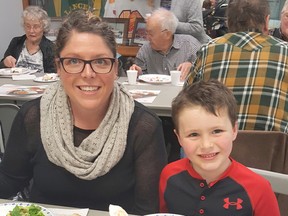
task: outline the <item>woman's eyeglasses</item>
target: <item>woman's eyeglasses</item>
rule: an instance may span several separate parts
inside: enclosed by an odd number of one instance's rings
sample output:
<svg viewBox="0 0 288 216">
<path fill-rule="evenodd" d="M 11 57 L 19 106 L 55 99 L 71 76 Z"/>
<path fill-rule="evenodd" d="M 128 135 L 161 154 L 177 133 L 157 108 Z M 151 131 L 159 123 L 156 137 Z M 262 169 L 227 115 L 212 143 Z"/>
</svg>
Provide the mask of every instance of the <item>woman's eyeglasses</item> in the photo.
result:
<svg viewBox="0 0 288 216">
<path fill-rule="evenodd" d="M 84 69 L 87 63 L 88 64 L 89 64 L 92 69 L 95 73 L 104 74 L 111 72 L 112 67 L 115 61 L 115 59 L 113 58 L 101 58 L 89 60 L 85 60 L 77 58 L 67 58 L 63 57 L 63 58 L 60 57 L 59 59 L 61 63 L 63 68 L 67 73 L 74 74 L 81 73 Z"/>
<path fill-rule="evenodd" d="M 42 25 L 38 24 L 37 25 L 33 25 L 27 24 L 25 22 L 24 26 L 25 30 L 30 31 L 33 29 L 35 31 L 43 30 L 42 29 Z"/>
</svg>

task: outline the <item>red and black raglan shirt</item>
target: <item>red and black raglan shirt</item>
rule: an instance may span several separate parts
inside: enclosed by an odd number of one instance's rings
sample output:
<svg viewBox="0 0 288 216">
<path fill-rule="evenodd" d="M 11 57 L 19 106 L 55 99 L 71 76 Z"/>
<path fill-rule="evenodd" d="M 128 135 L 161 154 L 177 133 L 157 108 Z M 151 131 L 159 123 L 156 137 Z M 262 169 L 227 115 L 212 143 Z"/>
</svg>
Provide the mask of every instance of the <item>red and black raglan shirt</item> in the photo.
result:
<svg viewBox="0 0 288 216">
<path fill-rule="evenodd" d="M 161 173 L 159 193 L 160 191 L 160 212 L 166 212 L 184 215 L 186 216 L 190 215 L 225 216 L 280 216 L 278 204 L 274 193 L 269 182 L 261 176 L 253 172 L 243 165 L 230 158 L 232 162 L 230 166 L 217 181 L 212 182 L 209 184 L 194 170 L 190 163 L 189 159 L 185 158 L 168 164 Z"/>
</svg>

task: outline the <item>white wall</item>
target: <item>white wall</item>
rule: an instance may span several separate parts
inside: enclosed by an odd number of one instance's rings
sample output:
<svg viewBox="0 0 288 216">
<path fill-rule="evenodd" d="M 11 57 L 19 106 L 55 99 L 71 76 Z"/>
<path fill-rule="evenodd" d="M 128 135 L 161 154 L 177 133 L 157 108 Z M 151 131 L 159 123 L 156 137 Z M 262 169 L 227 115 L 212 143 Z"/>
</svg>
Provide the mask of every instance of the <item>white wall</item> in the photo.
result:
<svg viewBox="0 0 288 216">
<path fill-rule="evenodd" d="M 13 37 L 22 35 L 24 33 L 23 29 L 21 25 L 21 17 L 23 9 L 22 2 L 21 0 L 0 0 L 0 61 L 3 57 L 4 53 L 6 50 L 10 42 Z"/>
</svg>

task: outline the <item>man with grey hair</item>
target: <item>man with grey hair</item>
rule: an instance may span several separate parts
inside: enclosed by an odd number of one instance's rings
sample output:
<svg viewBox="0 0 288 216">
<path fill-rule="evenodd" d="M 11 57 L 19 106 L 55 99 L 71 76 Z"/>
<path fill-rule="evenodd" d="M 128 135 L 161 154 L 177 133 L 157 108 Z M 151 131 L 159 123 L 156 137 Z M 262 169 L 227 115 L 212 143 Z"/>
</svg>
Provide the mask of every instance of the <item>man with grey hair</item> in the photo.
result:
<svg viewBox="0 0 288 216">
<path fill-rule="evenodd" d="M 288 42 L 288 0 L 286 0 L 282 9 L 280 17 L 280 27 L 278 28 L 271 29 L 269 32 L 269 34 L 273 36 L 281 39 Z"/>
<path fill-rule="evenodd" d="M 197 39 L 190 35 L 175 34 L 176 29 L 178 24 L 178 20 L 172 12 L 160 7 L 152 13 L 146 20 L 146 25 L 147 37 L 150 43 L 145 43 L 139 50 L 135 59 L 135 63 L 130 68 L 138 71 L 139 74 L 163 74 L 170 75 L 170 70 L 181 70 L 181 79 L 183 80 L 189 72 L 196 57 L 196 53 L 200 48 L 201 44 Z"/>
</svg>

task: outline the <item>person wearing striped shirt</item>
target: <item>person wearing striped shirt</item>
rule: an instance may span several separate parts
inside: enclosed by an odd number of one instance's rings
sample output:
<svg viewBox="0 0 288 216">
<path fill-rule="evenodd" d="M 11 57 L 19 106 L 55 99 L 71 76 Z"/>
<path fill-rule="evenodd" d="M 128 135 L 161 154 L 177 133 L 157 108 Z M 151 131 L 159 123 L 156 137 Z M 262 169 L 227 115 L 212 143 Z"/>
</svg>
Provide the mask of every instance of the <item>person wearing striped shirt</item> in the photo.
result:
<svg viewBox="0 0 288 216">
<path fill-rule="evenodd" d="M 226 85 L 233 93 L 238 103 L 238 121 L 240 130 L 256 130 L 279 131 L 288 133 L 288 43 L 272 36 L 268 35 L 269 9 L 269 4 L 267 0 L 230 0 L 228 6 L 227 12 L 229 33 L 223 36 L 214 39 L 206 45 L 202 46 L 197 55 L 196 61 L 186 79 L 185 86 L 189 85 L 200 79 L 207 80 L 213 78 L 217 79 Z"/>
</svg>

